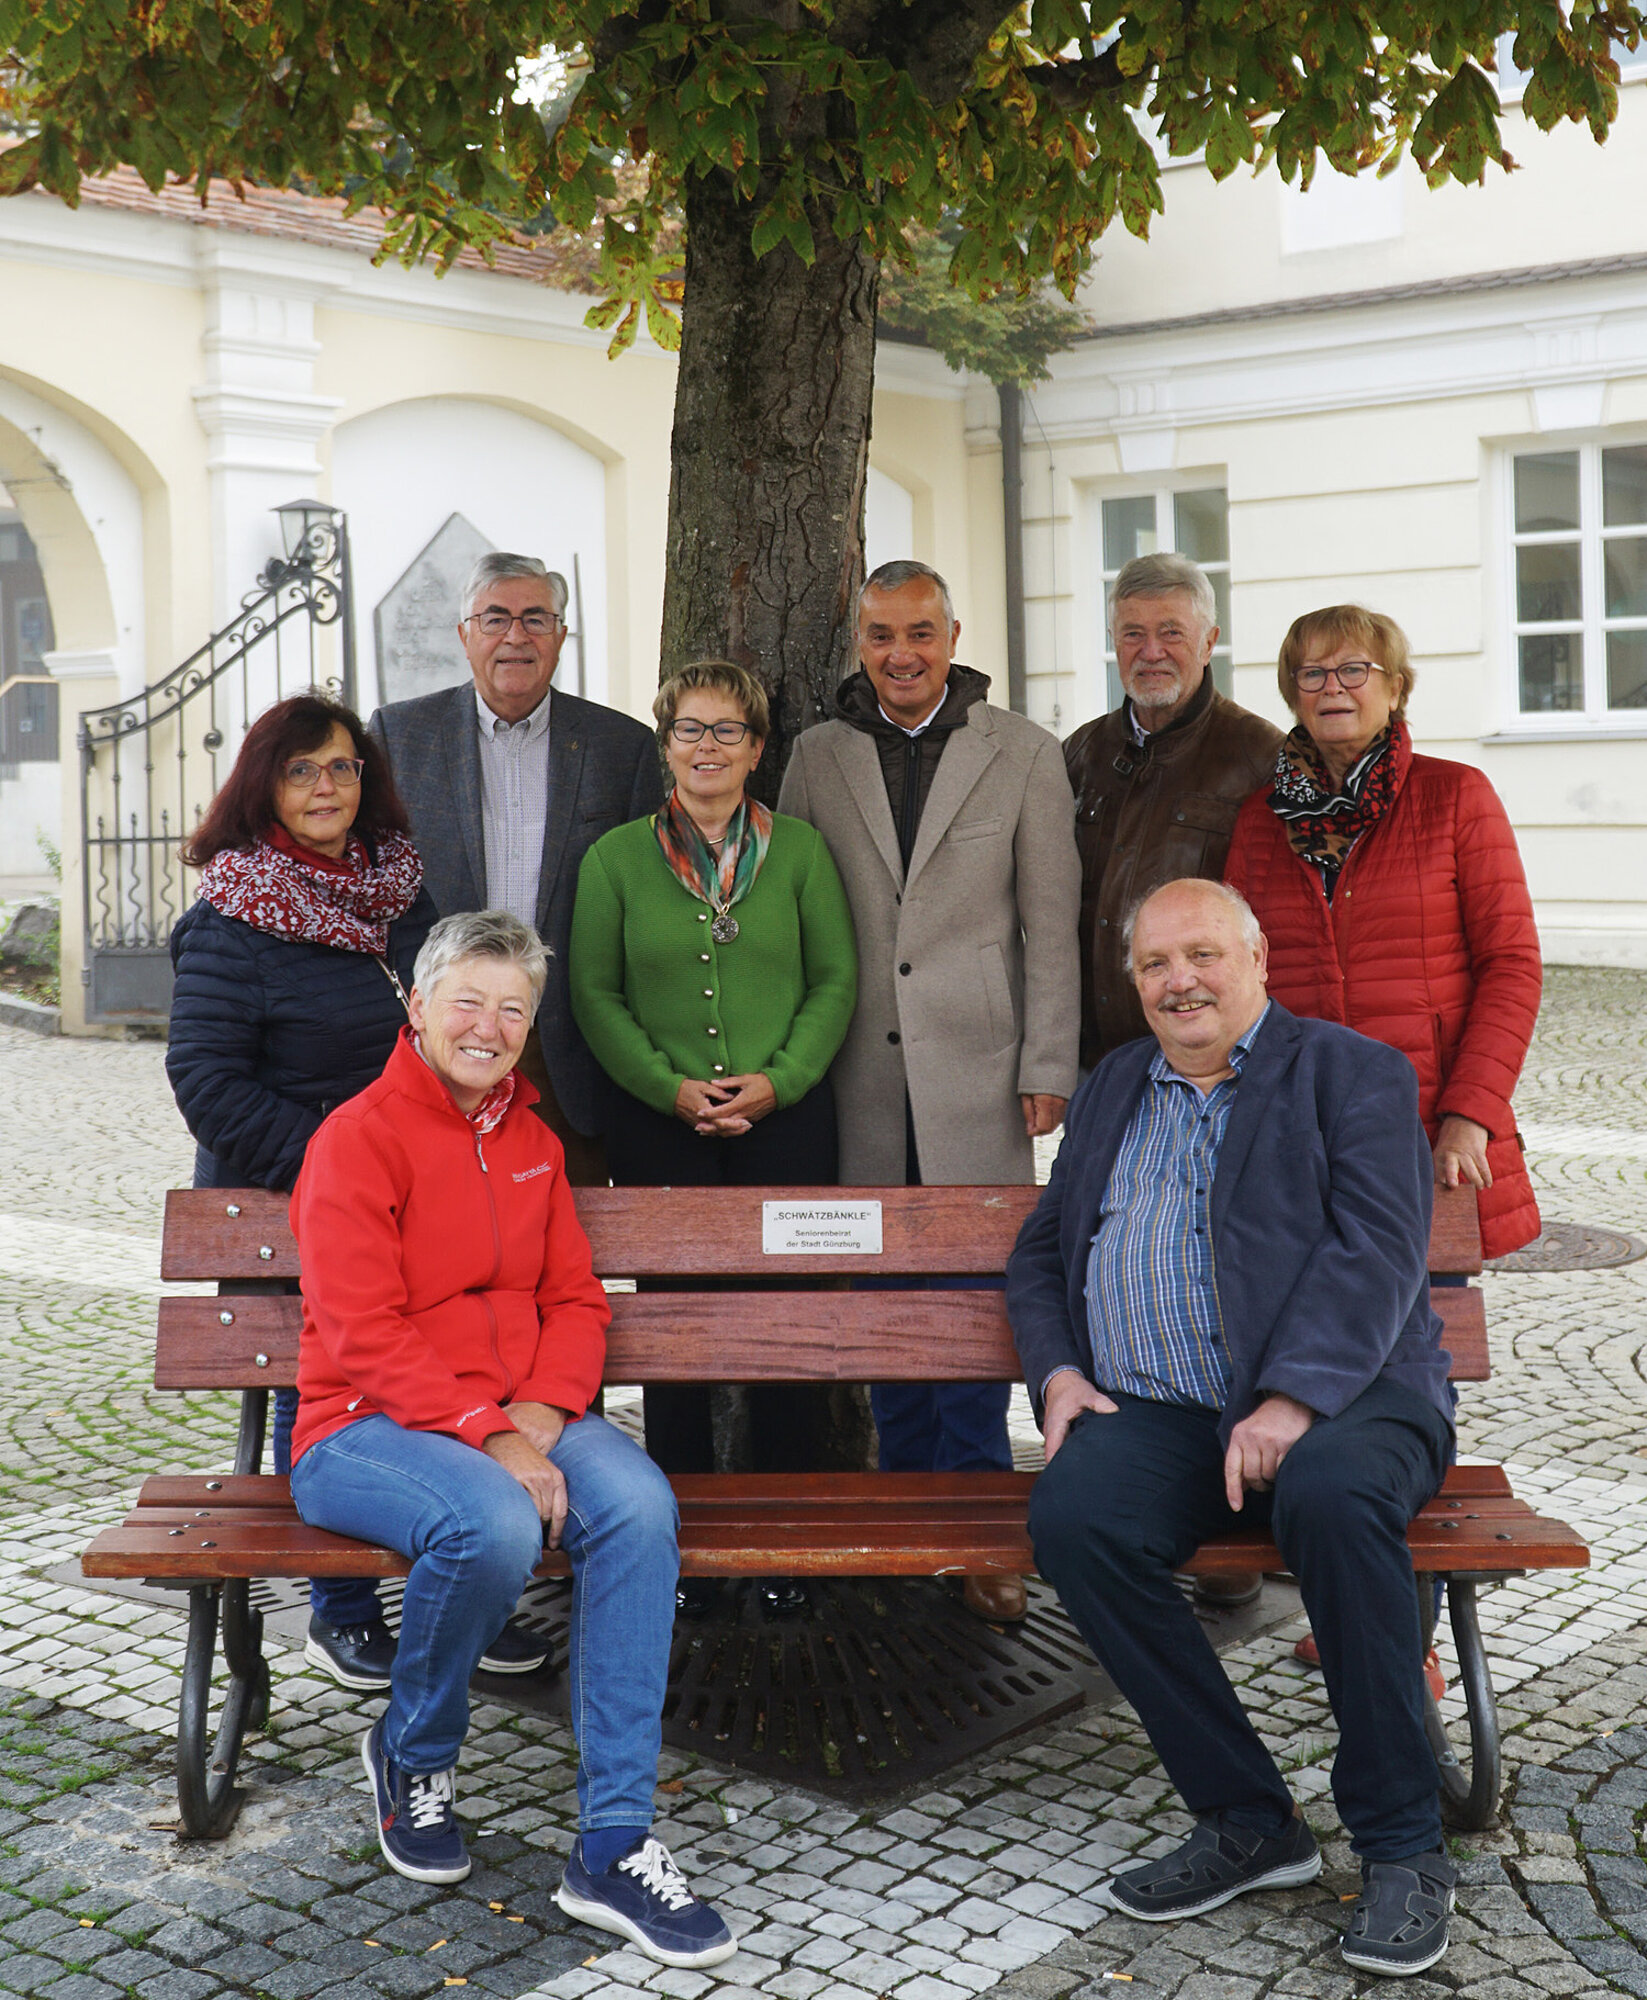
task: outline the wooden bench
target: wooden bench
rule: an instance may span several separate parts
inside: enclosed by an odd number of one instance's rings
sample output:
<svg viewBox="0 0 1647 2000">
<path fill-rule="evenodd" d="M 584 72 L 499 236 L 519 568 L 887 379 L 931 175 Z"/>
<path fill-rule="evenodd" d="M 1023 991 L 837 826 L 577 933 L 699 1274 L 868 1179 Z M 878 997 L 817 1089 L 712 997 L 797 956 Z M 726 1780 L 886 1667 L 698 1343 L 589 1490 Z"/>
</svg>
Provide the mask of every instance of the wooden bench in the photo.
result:
<svg viewBox="0 0 1647 2000">
<path fill-rule="evenodd" d="M 945 1187 L 859 1190 L 580 1189 L 577 1202 L 601 1277 L 650 1280 L 647 1290 L 614 1293 L 605 1380 L 610 1385 L 677 1382 L 1018 1380 L 1019 1372 L 1000 1290 L 841 1289 L 843 1277 L 998 1278 L 1036 1189 Z M 250 1579 L 406 1573 L 401 1556 L 302 1524 L 283 1478 L 261 1473 L 268 1390 L 294 1383 L 302 1306 L 288 1288 L 299 1268 L 283 1197 L 259 1191 L 174 1191 L 167 1197 L 162 1278 L 217 1282 L 220 1294 L 160 1301 L 155 1382 L 161 1389 L 241 1391 L 241 1419 L 234 1474 L 151 1476 L 126 1522 L 101 1533 L 82 1557 L 86 1576 L 150 1580 L 189 1590 L 191 1610 L 179 1716 L 178 1783 L 183 1823 L 190 1837 L 223 1837 L 239 1810 L 236 1769 L 245 1730 L 265 1725 L 270 1688 Z M 1033 1473 L 679 1475 L 682 1571 L 691 1575 L 1032 1573 L 1025 1517 Z M 1478 1586 L 1534 1569 L 1584 1567 L 1589 1552 L 1570 1527 L 1535 1517 L 1496 1467 L 1458 1467 L 1408 1534 L 1429 1634 L 1434 1576 L 1444 1576 L 1469 1716 L 1469 1762 L 1459 1760 L 1431 1703 L 1430 1723 L 1449 1819 L 1462 1828 L 1487 1824 L 1501 1787 L 1496 1705 L 1474 1608 Z M 763 1205 L 819 1201 L 879 1204 L 881 1252 L 769 1253 L 763 1250 Z M 1478 1289 L 1437 1289 L 1456 1381 L 1485 1380 L 1488 1364 L 1483 1297 Z M 1476 1274 L 1481 1264 L 1473 1195 L 1439 1198 L 1430 1255 L 1435 1272 Z M 1280 1569 L 1281 1557 L 1262 1533 L 1244 1529 L 1202 1548 L 1188 1567 L 1198 1574 Z M 220 1629 L 226 1679 L 212 1724 L 213 1670 Z M 737 1289 L 737 1281 L 775 1278 L 806 1289 Z M 560 1554 L 546 1555 L 539 1574 L 565 1574 Z M 715 1290 L 669 1288 L 708 1277 Z"/>
</svg>

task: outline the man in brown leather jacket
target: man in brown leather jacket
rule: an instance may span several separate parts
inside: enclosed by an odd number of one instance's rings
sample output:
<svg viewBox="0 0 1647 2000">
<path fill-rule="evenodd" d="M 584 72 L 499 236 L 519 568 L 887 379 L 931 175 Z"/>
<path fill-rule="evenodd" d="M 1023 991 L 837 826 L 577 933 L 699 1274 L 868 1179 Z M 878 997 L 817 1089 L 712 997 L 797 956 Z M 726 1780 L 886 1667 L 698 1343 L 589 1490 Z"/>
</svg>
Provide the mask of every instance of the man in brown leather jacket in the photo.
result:
<svg viewBox="0 0 1647 2000">
<path fill-rule="evenodd" d="M 1122 568 L 1111 590 L 1110 624 L 1125 699 L 1119 708 L 1080 727 L 1063 746 L 1076 802 L 1076 828 L 1083 877 L 1080 931 L 1082 977 L 1081 1065 L 1089 1069 L 1114 1048 L 1149 1032 L 1123 961 L 1122 925 L 1137 900 L 1165 882 L 1191 876 L 1220 880 L 1238 808 L 1272 773 L 1282 732 L 1217 693 L 1208 667 L 1218 634 L 1214 594 L 1202 570 L 1185 556 L 1167 553 L 1136 558 Z"/>
</svg>

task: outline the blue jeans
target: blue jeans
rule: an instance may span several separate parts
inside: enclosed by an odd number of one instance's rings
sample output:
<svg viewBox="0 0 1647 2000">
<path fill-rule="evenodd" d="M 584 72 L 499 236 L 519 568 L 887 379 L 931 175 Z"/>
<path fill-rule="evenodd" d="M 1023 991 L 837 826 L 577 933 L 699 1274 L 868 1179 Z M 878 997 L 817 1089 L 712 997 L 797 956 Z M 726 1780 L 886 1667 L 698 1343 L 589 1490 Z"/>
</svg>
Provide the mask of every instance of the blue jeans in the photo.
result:
<svg viewBox="0 0 1647 2000">
<path fill-rule="evenodd" d="M 1012 1470 L 1013 1463 L 1007 1426 L 1011 1389 L 1007 1382 L 880 1383 L 870 1388 L 870 1402 L 879 1440 L 878 1463 L 883 1472 L 941 1472 L 965 1470 Z M 1005 1280 L 969 1277 L 853 1279 L 854 1290 L 1002 1290 Z"/>
<path fill-rule="evenodd" d="M 412 1559 L 383 1740 L 389 1758 L 415 1774 L 454 1766 L 468 1726 L 468 1682 L 484 1649 L 499 1634 L 542 1553 L 542 1523 L 523 1487 L 485 1453 L 443 1434 L 408 1431 L 380 1414 L 354 1422 L 309 1447 L 291 1475 L 294 1499 L 305 1522 L 391 1547 Z M 581 1829 L 651 1824 L 678 1571 L 677 1515 L 670 1485 L 639 1447 L 596 1414 L 566 1426 L 550 1457 L 566 1478 L 570 1505 L 563 1538 L 574 1575 L 569 1668 L 572 1722 L 579 1749 L 578 1787 Z"/>
<path fill-rule="evenodd" d="M 879 1440 L 879 1467 L 884 1471 L 1012 1470 L 1012 1460 L 1006 1422 L 1010 1398 L 1009 1383 L 944 1382 L 927 1384 L 898 1383 L 873 1385 L 869 1394 Z"/>
<path fill-rule="evenodd" d="M 1114 1395 L 1115 1413 L 1082 1413 L 1032 1490 L 1029 1526 L 1039 1568 L 1143 1724 L 1167 1773 L 1193 1815 L 1220 1812 L 1268 1834 L 1284 1829 L 1294 1805 L 1285 1780 L 1249 1721 L 1202 1627 L 1172 1576 L 1198 1545 L 1241 1520 L 1270 1529 L 1288 1567 L 1298 1578 L 1341 1737 L 1332 1775 L 1335 1799 L 1357 1855 L 1374 1860 L 1400 1860 L 1441 1846 L 1437 1769 L 1424 1730 L 1419 1604 L 1405 1535 L 1409 1520 L 1439 1487 L 1452 1454 L 1452 1433 L 1439 1411 L 1407 1387 L 1377 1380 L 1335 1417 L 1318 1419 L 1283 1459 L 1271 1493 L 1248 1492 L 1239 1518 L 1225 1499 L 1218 1411 Z"/>
<path fill-rule="evenodd" d="M 337 1629 L 367 1626 L 383 1618 L 383 1611 L 375 1578 L 326 1577 L 309 1580 L 310 1612 L 324 1625 Z M 273 1392 L 270 1441 L 274 1472 L 290 1473 L 292 1436 L 299 1400 L 296 1388 L 281 1388 Z"/>
</svg>

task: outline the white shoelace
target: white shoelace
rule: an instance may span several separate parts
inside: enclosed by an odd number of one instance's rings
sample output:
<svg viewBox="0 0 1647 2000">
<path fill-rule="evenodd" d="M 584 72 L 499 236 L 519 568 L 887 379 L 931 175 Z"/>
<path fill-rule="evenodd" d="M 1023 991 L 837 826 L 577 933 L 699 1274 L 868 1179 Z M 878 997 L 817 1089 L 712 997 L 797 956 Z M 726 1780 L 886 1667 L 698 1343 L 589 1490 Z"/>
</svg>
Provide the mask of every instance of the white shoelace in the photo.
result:
<svg viewBox="0 0 1647 2000">
<path fill-rule="evenodd" d="M 447 1811 L 451 1809 L 455 1800 L 455 1771 L 449 1770 L 426 1774 L 409 1774 L 407 1813 L 415 1829 L 426 1831 L 440 1826 Z"/>
<path fill-rule="evenodd" d="M 659 1898 L 672 1913 L 686 1908 L 694 1899 L 680 1870 L 663 1844 L 655 1838 L 648 1838 L 643 1845 L 616 1864 L 621 1871 L 633 1874 L 648 1891 Z"/>
</svg>

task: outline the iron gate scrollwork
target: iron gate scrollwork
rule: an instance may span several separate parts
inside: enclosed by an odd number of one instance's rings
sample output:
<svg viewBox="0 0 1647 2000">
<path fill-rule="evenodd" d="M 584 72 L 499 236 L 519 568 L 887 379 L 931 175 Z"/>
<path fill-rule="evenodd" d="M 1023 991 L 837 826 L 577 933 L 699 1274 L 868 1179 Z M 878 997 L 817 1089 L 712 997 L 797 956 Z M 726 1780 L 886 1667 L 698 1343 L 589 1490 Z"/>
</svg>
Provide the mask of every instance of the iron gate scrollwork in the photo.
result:
<svg viewBox="0 0 1647 2000">
<path fill-rule="evenodd" d="M 279 508 L 286 554 L 269 560 L 235 618 L 172 672 L 126 701 L 81 714 L 79 728 L 87 1018 L 102 1021 L 160 1021 L 169 1011 L 172 977 L 168 946 L 171 933 L 190 900 L 178 851 L 230 769 L 247 726 L 273 702 L 309 686 L 321 686 L 354 705 L 354 641 L 346 518 L 340 511 L 310 500 Z"/>
</svg>

